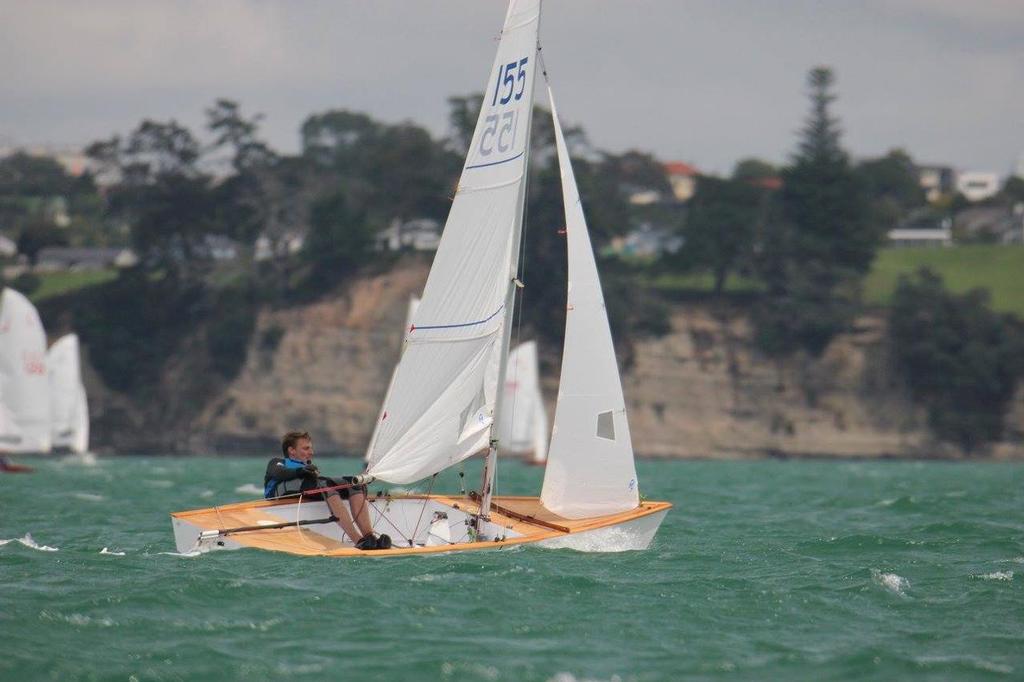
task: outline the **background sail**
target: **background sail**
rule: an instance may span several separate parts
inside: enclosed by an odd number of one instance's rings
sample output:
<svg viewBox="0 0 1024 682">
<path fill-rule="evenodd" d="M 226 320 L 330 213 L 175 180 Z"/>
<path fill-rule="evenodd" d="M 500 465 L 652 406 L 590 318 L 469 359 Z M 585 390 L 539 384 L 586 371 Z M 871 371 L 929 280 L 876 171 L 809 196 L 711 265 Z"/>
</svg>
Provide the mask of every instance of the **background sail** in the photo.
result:
<svg viewBox="0 0 1024 682">
<path fill-rule="evenodd" d="M 57 340 L 47 352 L 47 370 L 49 378 L 51 410 L 52 446 L 67 448 L 76 453 L 83 453 L 87 451 L 89 422 L 86 396 L 84 386 L 81 379 L 79 342 L 76 334 L 68 334 Z"/>
<path fill-rule="evenodd" d="M 0 395 L 5 409 L 4 420 L 9 419 L 14 426 L 9 433 L 3 433 L 0 449 L 9 452 L 48 452 L 51 446 L 49 388 L 46 370 L 46 337 L 37 311 L 27 298 L 10 288 L 5 288 L 0 299 Z"/>
<path fill-rule="evenodd" d="M 634 458 L 619 373 L 598 273 L 574 175 L 552 96 L 551 102 L 566 216 L 568 267 L 568 297 L 565 337 L 559 391 L 541 499 L 545 507 L 566 518 L 580 518 L 608 514 L 635 508 L 639 502 Z"/>
<path fill-rule="evenodd" d="M 534 461 L 543 462 L 547 455 L 548 423 L 541 392 L 538 365 L 537 347 L 535 341 L 528 341 L 518 346 L 510 352 L 507 367 L 504 398 L 502 402 L 502 417 L 499 421 L 499 440 L 502 451 L 521 454 L 529 453 Z"/>
<path fill-rule="evenodd" d="M 514 245 L 519 227 L 532 106 L 540 0 L 513 0 L 510 5 L 458 189 L 424 291 L 367 453 L 368 472 L 384 480 L 403 484 L 429 476 L 475 453 L 488 445 L 497 385 L 495 355 L 501 344 L 506 294 L 515 269 Z"/>
</svg>

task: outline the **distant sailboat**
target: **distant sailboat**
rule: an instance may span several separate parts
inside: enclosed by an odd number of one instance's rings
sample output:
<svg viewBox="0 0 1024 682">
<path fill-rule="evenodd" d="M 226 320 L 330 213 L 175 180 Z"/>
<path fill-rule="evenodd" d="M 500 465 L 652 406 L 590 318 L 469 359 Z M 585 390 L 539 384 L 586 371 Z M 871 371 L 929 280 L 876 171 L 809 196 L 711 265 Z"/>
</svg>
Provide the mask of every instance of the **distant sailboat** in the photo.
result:
<svg viewBox="0 0 1024 682">
<path fill-rule="evenodd" d="M 89 433 L 89 422 L 88 407 L 85 389 L 81 378 L 79 341 L 77 335 L 72 333 L 62 337 L 53 344 L 47 353 L 47 368 L 49 376 L 52 428 L 52 444 L 54 449 L 65 449 L 76 454 L 83 454 L 88 451 Z"/>
<path fill-rule="evenodd" d="M 389 494 L 371 499 L 373 525 L 394 538 L 394 548 L 366 554 L 357 550 L 332 519 L 323 501 L 286 498 L 241 503 L 171 514 L 176 543 L 180 552 L 254 547 L 303 555 L 384 556 L 490 549 L 525 544 L 593 551 L 616 551 L 647 548 L 672 504 L 640 500 L 626 411 L 598 273 L 566 145 L 552 100 L 552 113 L 566 214 L 568 261 L 567 320 L 560 387 L 541 497 L 494 496 L 497 449 L 504 449 L 502 420 L 506 419 L 507 385 L 512 314 L 517 290 L 535 75 L 537 71 L 540 0 L 512 0 L 458 189 L 429 276 L 386 395 L 367 453 L 367 476 L 402 486 L 429 478 L 482 450 L 488 451 L 479 495 Z"/>
<path fill-rule="evenodd" d="M 544 464 L 547 458 L 549 430 L 547 416 L 541 391 L 537 347 L 535 341 L 528 341 L 515 347 L 509 355 L 505 384 L 505 393 L 502 405 L 502 414 L 498 420 L 499 430 L 498 438 L 504 452 L 528 457 L 529 463 Z"/>
<path fill-rule="evenodd" d="M 12 454 L 45 453 L 51 450 L 51 436 L 49 386 L 46 368 L 46 337 L 37 310 L 25 296 L 10 288 L 5 288 L 0 296 L 0 452 Z"/>
</svg>

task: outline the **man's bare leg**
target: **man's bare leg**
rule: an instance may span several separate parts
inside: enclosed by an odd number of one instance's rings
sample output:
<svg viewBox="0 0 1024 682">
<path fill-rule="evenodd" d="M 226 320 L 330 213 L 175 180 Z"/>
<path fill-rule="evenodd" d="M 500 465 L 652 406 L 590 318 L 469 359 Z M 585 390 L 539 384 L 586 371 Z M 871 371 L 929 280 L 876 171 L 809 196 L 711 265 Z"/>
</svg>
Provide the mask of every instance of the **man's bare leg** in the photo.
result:
<svg viewBox="0 0 1024 682">
<path fill-rule="evenodd" d="M 339 525 L 353 544 L 359 541 L 366 533 L 359 533 L 353 521 L 348 509 L 338 495 L 330 495 L 326 497 L 327 505 L 332 513 L 337 519 Z"/>
<path fill-rule="evenodd" d="M 373 529 L 369 513 L 369 505 L 364 494 L 351 491 L 349 499 L 355 522 L 364 535 L 373 533 Z"/>
</svg>

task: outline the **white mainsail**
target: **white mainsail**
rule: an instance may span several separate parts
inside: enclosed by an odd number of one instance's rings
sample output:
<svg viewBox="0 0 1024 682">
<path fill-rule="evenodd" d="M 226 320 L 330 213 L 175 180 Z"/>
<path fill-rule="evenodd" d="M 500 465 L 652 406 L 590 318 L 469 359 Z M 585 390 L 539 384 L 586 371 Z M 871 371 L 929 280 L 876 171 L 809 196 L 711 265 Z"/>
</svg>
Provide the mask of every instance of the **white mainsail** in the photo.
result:
<svg viewBox="0 0 1024 682">
<path fill-rule="evenodd" d="M 25 296 L 10 288 L 5 288 L 0 296 L 0 400 L 3 406 L 3 415 L 0 419 L 0 451 L 15 453 L 47 452 L 51 449 L 49 389 L 46 368 L 46 338 L 37 310 Z"/>
<path fill-rule="evenodd" d="M 540 386 L 537 347 L 533 340 L 521 344 L 511 351 L 508 358 L 504 399 L 502 403 L 502 417 L 499 421 L 499 440 L 503 451 L 519 454 L 529 454 L 532 462 L 543 463 L 547 456 L 548 422 Z"/>
<path fill-rule="evenodd" d="M 51 410 L 52 444 L 54 448 L 67 448 L 76 453 L 84 453 L 88 450 L 89 427 L 88 408 L 85 390 L 81 377 L 79 341 L 77 335 L 72 333 L 59 338 L 47 352 L 47 370 L 49 378 Z"/>
<path fill-rule="evenodd" d="M 549 88 L 566 217 L 568 265 L 568 295 L 562 367 L 552 435 L 541 496 L 542 505 L 564 518 L 582 518 L 609 514 L 634 509 L 639 503 L 634 457 L 619 373 L 598 272 L 572 167 L 551 93 Z"/>
<path fill-rule="evenodd" d="M 367 453 L 368 474 L 393 483 L 410 483 L 438 472 L 488 446 L 500 371 L 494 371 L 504 340 L 510 285 L 516 273 L 530 133 L 540 7 L 540 0 L 513 0 L 510 4 L 495 59 L 459 185 L 425 288 Z"/>
</svg>

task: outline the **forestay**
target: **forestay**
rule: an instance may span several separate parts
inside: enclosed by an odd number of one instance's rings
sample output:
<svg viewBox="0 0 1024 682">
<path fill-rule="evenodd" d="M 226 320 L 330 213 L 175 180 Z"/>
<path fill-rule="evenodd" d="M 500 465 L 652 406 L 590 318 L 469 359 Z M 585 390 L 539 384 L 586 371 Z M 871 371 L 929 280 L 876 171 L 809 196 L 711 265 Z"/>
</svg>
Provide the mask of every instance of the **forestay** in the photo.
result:
<svg viewBox="0 0 1024 682">
<path fill-rule="evenodd" d="M 620 378 L 597 268 L 573 171 L 553 100 L 549 89 L 565 209 L 568 262 L 568 295 L 565 334 L 559 391 L 541 499 L 546 508 L 565 518 L 581 518 L 615 513 L 636 508 L 639 500 L 634 459 Z"/>
<path fill-rule="evenodd" d="M 6 287 L 0 297 L 0 399 L 4 407 L 2 420 L 7 428 L 0 436 L 0 451 L 20 453 L 49 451 L 51 446 L 50 431 L 50 411 L 48 381 L 46 370 L 46 338 L 37 310 L 23 294 Z"/>
<path fill-rule="evenodd" d="M 510 5 L 458 189 L 412 326 L 368 449 L 368 473 L 392 483 L 407 483 L 432 475 L 488 446 L 498 379 L 498 358 L 502 340 L 510 280 L 514 278 L 529 144 L 540 0 L 514 0 Z"/>
<path fill-rule="evenodd" d="M 530 453 L 532 461 L 544 462 L 547 456 L 548 422 L 540 389 L 537 348 L 535 341 L 529 341 L 519 345 L 510 352 L 507 367 L 504 398 L 502 402 L 502 417 L 499 421 L 499 440 L 504 451 L 521 454 Z"/>
<path fill-rule="evenodd" d="M 79 341 L 76 334 L 68 334 L 57 340 L 47 352 L 47 370 L 49 378 L 51 412 L 52 444 L 54 448 L 63 447 L 77 453 L 85 453 L 88 447 L 89 426 L 87 400 L 84 386 L 81 379 Z"/>
</svg>

